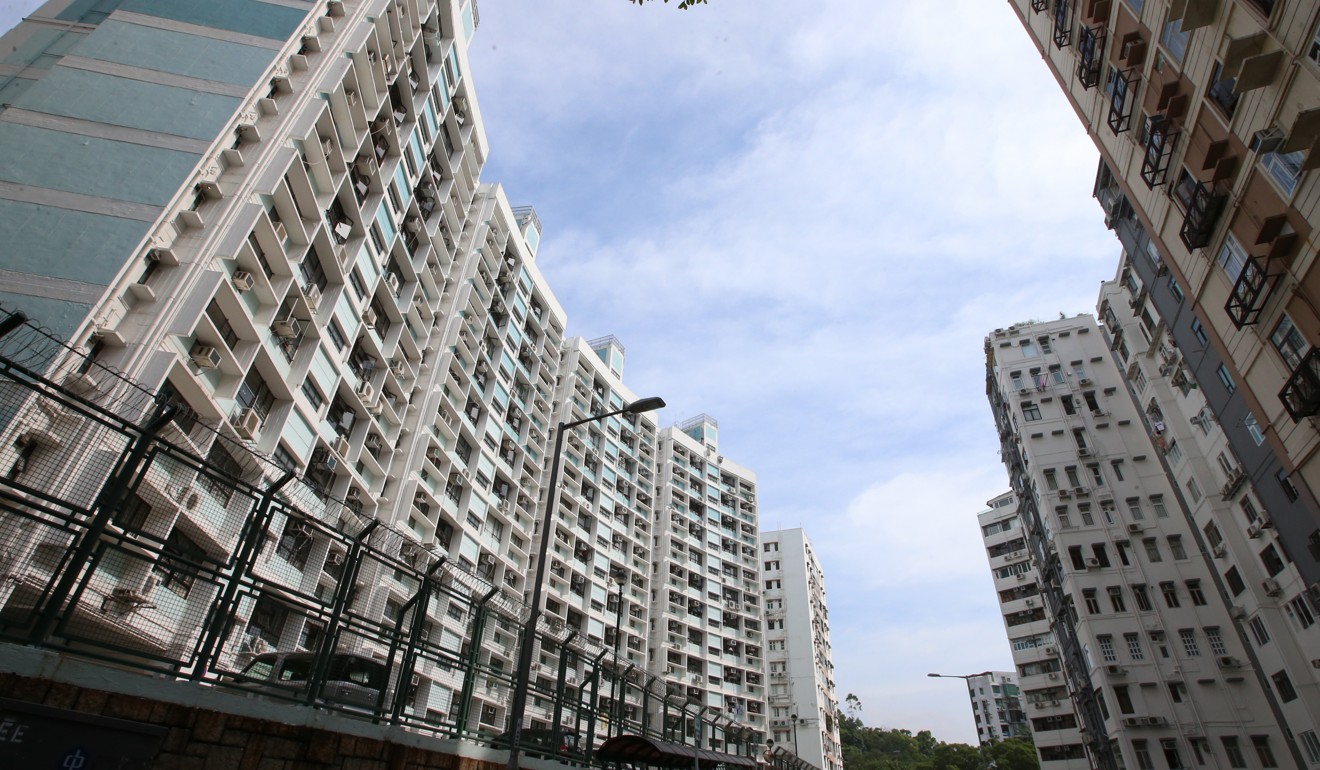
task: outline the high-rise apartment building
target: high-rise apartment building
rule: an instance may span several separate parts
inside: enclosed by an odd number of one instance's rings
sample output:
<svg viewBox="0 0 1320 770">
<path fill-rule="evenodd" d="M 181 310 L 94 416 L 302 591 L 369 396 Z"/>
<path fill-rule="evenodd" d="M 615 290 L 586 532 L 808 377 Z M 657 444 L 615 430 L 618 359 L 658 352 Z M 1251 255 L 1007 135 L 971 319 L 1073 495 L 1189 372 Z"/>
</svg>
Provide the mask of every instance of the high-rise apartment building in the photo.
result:
<svg viewBox="0 0 1320 770">
<path fill-rule="evenodd" d="M 669 691 L 706 709 L 722 713 L 735 724 L 766 735 L 766 639 L 764 625 L 763 589 L 757 538 L 756 474 L 719 454 L 718 423 L 707 415 L 701 415 L 660 431 L 660 505 L 654 540 L 654 570 L 651 616 L 650 672 L 667 683 Z"/>
<path fill-rule="evenodd" d="M 1011 0 L 1013 8 L 1101 153 L 1095 193 L 1127 253 L 1146 302 L 1163 317 L 1169 340 L 1185 353 L 1175 364 L 1179 379 L 1198 384 L 1211 414 L 1274 528 L 1277 550 L 1300 574 L 1302 586 L 1320 602 L 1320 459 L 1314 451 L 1320 403 L 1320 313 L 1316 287 L 1315 234 L 1320 215 L 1313 202 L 1320 178 L 1310 174 L 1320 159 L 1320 5 L 1300 0 Z"/>
<path fill-rule="evenodd" d="M 989 500 L 987 509 L 977 514 L 1016 671 L 1019 717 L 1027 721 L 1043 770 L 1087 770 L 1092 766 L 1086 756 L 1081 726 L 1069 697 L 1057 689 L 1063 680 L 1063 670 L 1054 636 L 1050 629 L 1038 571 L 1031 557 L 1022 520 L 1018 515 L 1016 494 L 1009 492 Z M 978 692 L 985 684 L 975 684 L 968 679 L 969 694 L 977 717 L 978 738 L 985 743 L 988 725 L 977 710 Z M 1048 694 L 1048 698 L 1037 695 L 1042 689 Z M 1023 689 L 1033 692 L 1029 697 L 1023 695 Z"/>
<path fill-rule="evenodd" d="M 1091 316 L 1079 316 L 1045 323 L 1029 323 L 998 329 L 986 338 L 987 388 L 1022 525 L 1020 537 L 1033 565 L 1037 596 L 1022 594 L 1020 610 L 1005 615 L 1014 647 L 1029 636 L 1045 644 L 1042 664 L 1021 680 L 1030 719 L 1076 716 L 1083 741 L 1040 752 L 1043 760 L 1087 760 L 1098 768 L 1151 767 L 1157 755 L 1171 768 L 1202 760 L 1232 767 L 1249 754 L 1262 766 L 1302 766 L 1301 755 L 1279 716 L 1284 697 L 1244 661 L 1251 644 L 1235 621 L 1232 597 L 1207 553 L 1180 484 L 1167 470 L 1178 450 L 1136 406 L 1127 390 L 1126 372 L 1111 354 L 1110 343 Z M 1009 533 L 1004 560 L 1017 551 L 1017 537 Z"/>
<path fill-rule="evenodd" d="M 1029 735 L 1024 723 L 1024 713 L 1016 673 L 992 671 L 970 677 L 966 680 L 979 743 L 985 744 L 1020 735 Z"/>
<path fill-rule="evenodd" d="M 770 731 L 777 745 L 793 747 L 798 756 L 822 770 L 841 770 L 842 758 L 837 720 L 838 704 L 835 689 L 824 573 L 803 528 L 761 532 L 769 687 Z"/>
</svg>

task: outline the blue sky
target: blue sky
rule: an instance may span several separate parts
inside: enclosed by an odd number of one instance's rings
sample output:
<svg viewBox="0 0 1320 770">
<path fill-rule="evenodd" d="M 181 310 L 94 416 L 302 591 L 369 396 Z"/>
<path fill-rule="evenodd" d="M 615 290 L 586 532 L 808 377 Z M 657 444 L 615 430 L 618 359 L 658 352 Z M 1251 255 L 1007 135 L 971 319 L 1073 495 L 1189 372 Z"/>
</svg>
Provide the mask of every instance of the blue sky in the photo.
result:
<svg viewBox="0 0 1320 770">
<path fill-rule="evenodd" d="M 975 741 L 975 729 L 961 683 L 927 678 L 925 672 L 970 673 L 1012 666 L 975 520 L 985 501 L 1007 488 L 984 390 L 982 339 L 986 331 L 1018 321 L 1092 311 L 1099 282 L 1113 274 L 1119 250 L 1090 194 L 1098 155 L 1006 3 L 966 0 L 932 4 L 876 0 L 719 0 L 685 13 L 657 2 L 640 9 L 622 0 L 482 0 L 471 73 L 492 150 L 482 179 L 502 182 L 513 204 L 534 204 L 546 229 L 537 261 L 569 314 L 570 335 L 618 335 L 628 349 L 626 380 L 633 391 L 665 397 L 664 424 L 707 412 L 720 421 L 721 452 L 758 473 L 763 528 L 805 526 L 825 565 L 839 696 L 858 694 L 868 725 L 931 730 L 943 740 Z M 0 0 L 0 29 L 38 3 Z"/>
</svg>

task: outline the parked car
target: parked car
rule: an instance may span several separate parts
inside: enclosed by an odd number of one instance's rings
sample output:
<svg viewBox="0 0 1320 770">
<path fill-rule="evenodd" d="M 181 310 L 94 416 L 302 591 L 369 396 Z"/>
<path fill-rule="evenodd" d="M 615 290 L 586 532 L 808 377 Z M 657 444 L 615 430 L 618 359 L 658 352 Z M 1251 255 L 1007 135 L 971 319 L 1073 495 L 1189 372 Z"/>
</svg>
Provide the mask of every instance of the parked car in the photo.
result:
<svg viewBox="0 0 1320 770">
<path fill-rule="evenodd" d="M 540 729 L 528 728 L 522 730 L 521 741 L 522 751 L 525 755 L 549 758 L 565 758 L 578 759 L 584 756 L 581 744 L 581 737 L 576 730 L 569 728 L 560 728 L 557 745 L 554 730 L 548 728 Z M 496 737 L 491 744 L 493 748 L 508 749 L 512 748 L 512 732 L 505 732 Z"/>
<path fill-rule="evenodd" d="M 374 710 L 383 689 L 387 686 L 388 672 L 385 665 L 371 658 L 361 655 L 343 652 L 332 654 L 321 694 L 321 700 Z M 310 652 L 272 652 L 256 655 L 234 680 L 244 683 L 258 683 L 258 688 L 295 698 L 307 692 L 315 662 L 315 654 Z"/>
</svg>

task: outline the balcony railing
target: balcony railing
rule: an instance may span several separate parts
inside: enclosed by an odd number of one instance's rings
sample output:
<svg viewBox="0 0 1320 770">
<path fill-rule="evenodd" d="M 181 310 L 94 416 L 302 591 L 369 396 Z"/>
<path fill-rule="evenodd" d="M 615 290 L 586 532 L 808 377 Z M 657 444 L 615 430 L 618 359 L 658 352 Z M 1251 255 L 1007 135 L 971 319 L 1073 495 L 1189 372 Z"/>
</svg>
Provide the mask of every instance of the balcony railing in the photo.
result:
<svg viewBox="0 0 1320 770">
<path fill-rule="evenodd" d="M 1053 40 L 1056 47 L 1061 49 L 1071 44 L 1071 40 L 1074 11 L 1072 0 L 1055 0 Z"/>
<path fill-rule="evenodd" d="M 1079 35 L 1078 46 L 1079 58 L 1076 73 L 1079 84 L 1084 88 L 1088 90 L 1098 85 L 1101 77 L 1106 34 L 1105 28 L 1101 26 L 1096 28 L 1083 27 Z"/>
<path fill-rule="evenodd" d="M 1145 142 L 1143 162 L 1140 174 L 1147 187 L 1151 189 L 1165 183 L 1179 134 L 1172 122 L 1163 119 L 1157 120 L 1152 119 Z"/>
<path fill-rule="evenodd" d="M 1049 0 L 1032 0 L 1031 4 L 1031 8 L 1033 12 L 1039 13 L 1044 11 L 1048 8 Z"/>
<path fill-rule="evenodd" d="M 1107 122 L 1111 130 L 1116 134 L 1130 130 L 1136 102 L 1136 94 L 1141 78 L 1140 67 L 1132 67 L 1126 70 L 1115 70 L 1107 86 L 1110 99 L 1110 106 Z"/>
<path fill-rule="evenodd" d="M 1313 347 L 1300 362 L 1289 378 L 1279 397 L 1294 422 L 1298 422 L 1304 417 L 1312 416 L 1320 413 L 1320 348 Z"/>
<path fill-rule="evenodd" d="M 1267 273 L 1259 258 L 1248 256 L 1225 306 L 1230 318 L 1238 329 L 1257 322 L 1271 291 L 1273 275 Z"/>
<path fill-rule="evenodd" d="M 1192 190 L 1183 224 L 1180 230 L 1180 238 L 1189 251 L 1208 246 L 1223 209 L 1227 195 L 1215 194 L 1207 183 L 1198 183 Z"/>
</svg>

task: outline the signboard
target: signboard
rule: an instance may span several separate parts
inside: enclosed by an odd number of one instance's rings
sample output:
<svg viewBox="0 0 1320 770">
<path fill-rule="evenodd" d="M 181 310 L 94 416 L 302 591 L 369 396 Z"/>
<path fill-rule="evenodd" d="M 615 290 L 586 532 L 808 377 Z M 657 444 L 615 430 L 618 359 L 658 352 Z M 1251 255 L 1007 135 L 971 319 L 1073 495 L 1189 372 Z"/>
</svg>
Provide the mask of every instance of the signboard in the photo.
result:
<svg viewBox="0 0 1320 770">
<path fill-rule="evenodd" d="M 94 770 L 98 768 L 147 769 L 156 754 L 167 728 L 144 723 L 106 717 L 0 698 L 0 767 L 60 770 Z"/>
</svg>

